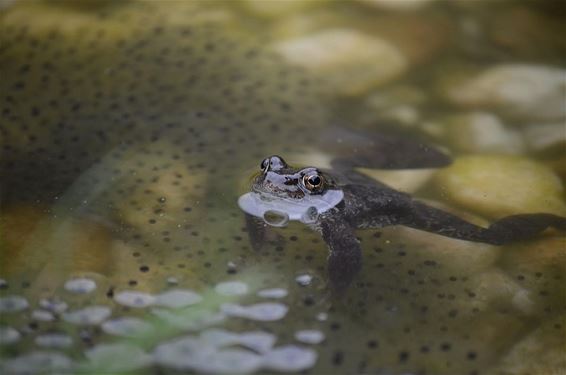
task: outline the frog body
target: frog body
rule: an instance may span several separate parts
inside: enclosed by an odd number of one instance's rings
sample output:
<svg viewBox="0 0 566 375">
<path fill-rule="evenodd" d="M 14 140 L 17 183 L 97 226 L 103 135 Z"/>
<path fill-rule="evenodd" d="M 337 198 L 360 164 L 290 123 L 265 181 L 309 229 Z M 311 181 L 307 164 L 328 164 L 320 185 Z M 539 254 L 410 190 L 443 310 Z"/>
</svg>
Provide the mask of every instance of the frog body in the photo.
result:
<svg viewBox="0 0 566 375">
<path fill-rule="evenodd" d="M 292 168 L 279 156 L 275 155 L 262 160 L 261 171 L 253 180 L 251 191 L 239 198 L 239 206 L 246 214 L 247 227 L 253 249 L 259 249 L 264 244 L 268 228 L 271 224 L 266 215 L 277 214 L 291 220 L 301 221 L 320 234 L 329 248 L 329 253 L 327 269 L 331 285 L 336 289 L 343 289 L 349 285 L 362 266 L 362 251 L 354 232 L 358 229 L 380 228 L 395 225 L 402 225 L 456 239 L 500 245 L 533 237 L 550 226 L 566 231 L 566 218 L 546 213 L 522 214 L 504 217 L 485 228 L 470 223 L 457 216 L 425 204 L 413 198 L 408 194 L 398 191 L 376 181 L 363 177 L 352 170 L 336 172 L 347 177 L 337 178 L 332 172 L 324 171 L 314 167 Z"/>
</svg>

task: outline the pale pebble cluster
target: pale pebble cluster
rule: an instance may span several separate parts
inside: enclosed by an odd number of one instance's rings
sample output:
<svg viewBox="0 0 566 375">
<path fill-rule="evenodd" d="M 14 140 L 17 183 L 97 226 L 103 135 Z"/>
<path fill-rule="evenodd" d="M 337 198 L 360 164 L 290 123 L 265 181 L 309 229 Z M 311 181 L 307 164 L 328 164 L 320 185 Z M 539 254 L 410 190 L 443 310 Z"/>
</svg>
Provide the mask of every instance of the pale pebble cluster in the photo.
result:
<svg viewBox="0 0 566 375">
<path fill-rule="evenodd" d="M 300 371 L 310 368 L 316 363 L 317 355 L 313 350 L 294 345 L 288 345 L 274 348 L 275 336 L 264 332 L 249 332 L 237 333 L 221 330 L 209 330 L 201 333 L 200 337 L 190 336 L 175 339 L 157 346 L 154 351 L 155 361 L 162 366 L 179 370 L 192 370 L 197 372 L 224 373 L 251 373 L 261 369 L 281 371 Z M 232 348 L 235 344 L 243 348 Z"/>
</svg>

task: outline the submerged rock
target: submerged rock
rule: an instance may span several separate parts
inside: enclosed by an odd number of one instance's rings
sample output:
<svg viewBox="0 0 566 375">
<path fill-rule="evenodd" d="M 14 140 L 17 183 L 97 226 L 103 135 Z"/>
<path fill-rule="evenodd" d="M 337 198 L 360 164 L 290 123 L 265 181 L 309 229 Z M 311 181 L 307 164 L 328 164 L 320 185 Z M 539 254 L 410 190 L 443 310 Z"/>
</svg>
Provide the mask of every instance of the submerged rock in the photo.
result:
<svg viewBox="0 0 566 375">
<path fill-rule="evenodd" d="M 464 114 L 451 116 L 445 119 L 445 124 L 448 141 L 460 151 L 470 153 L 520 154 L 525 150 L 524 141 L 520 133 L 516 130 L 506 128 L 497 116 L 487 112 L 472 112 Z"/>
<path fill-rule="evenodd" d="M 460 205 L 469 209 L 495 218 L 520 213 L 547 212 L 565 216 L 566 212 L 566 205 L 563 199 L 563 187 L 557 176 L 547 167 L 541 164 L 522 157 L 489 155 L 459 157 L 453 165 L 439 172 L 436 177 L 436 186 L 449 199 Z"/>
<path fill-rule="evenodd" d="M 303 67 L 322 76 L 336 91 L 346 95 L 357 95 L 362 94 L 374 87 L 390 81 L 401 75 L 407 69 L 407 61 L 400 51 L 394 46 L 382 39 L 351 29 L 327 29 L 305 36 L 279 42 L 273 48 L 292 64 Z"/>
<path fill-rule="evenodd" d="M 495 66 L 448 90 L 448 98 L 454 103 L 471 108 L 489 108 L 506 115 L 521 119 L 542 120 L 560 120 L 566 118 L 566 109 L 564 92 L 566 88 L 566 71 L 563 69 L 546 66 L 512 64 Z"/>
</svg>

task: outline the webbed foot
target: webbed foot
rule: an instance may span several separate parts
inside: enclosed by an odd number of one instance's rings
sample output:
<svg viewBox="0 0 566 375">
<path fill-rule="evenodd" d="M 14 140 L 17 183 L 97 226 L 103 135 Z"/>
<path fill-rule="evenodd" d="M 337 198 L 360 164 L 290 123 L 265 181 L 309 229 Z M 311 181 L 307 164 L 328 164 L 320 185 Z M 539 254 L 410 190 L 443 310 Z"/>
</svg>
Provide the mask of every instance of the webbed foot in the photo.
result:
<svg viewBox="0 0 566 375">
<path fill-rule="evenodd" d="M 350 130 L 346 130 L 339 128 L 333 128 L 327 133 L 323 142 L 337 154 L 337 158 L 333 160 L 332 165 L 335 169 L 342 171 L 350 170 L 356 167 L 361 167 L 381 169 L 406 169 L 443 167 L 451 163 L 450 157 L 426 143 L 405 138 L 400 135 L 388 135 Z"/>
<path fill-rule="evenodd" d="M 322 236 L 329 248 L 330 252 L 327 263 L 327 270 L 330 283 L 334 292 L 342 292 L 348 287 L 354 278 L 361 269 L 362 265 L 362 253 L 361 248 L 353 230 L 347 222 L 339 217 L 327 220 L 322 222 L 321 227 Z"/>
</svg>

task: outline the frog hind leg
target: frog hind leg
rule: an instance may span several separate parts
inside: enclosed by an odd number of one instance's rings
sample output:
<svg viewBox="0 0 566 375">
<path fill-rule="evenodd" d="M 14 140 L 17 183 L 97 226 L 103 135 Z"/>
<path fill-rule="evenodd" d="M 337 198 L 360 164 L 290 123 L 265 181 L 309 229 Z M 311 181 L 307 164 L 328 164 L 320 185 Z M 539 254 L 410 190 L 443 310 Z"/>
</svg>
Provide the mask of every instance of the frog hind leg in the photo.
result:
<svg viewBox="0 0 566 375">
<path fill-rule="evenodd" d="M 566 230 L 566 218 L 551 214 L 543 213 L 510 215 L 493 222 L 487 229 L 468 222 L 456 216 L 413 200 L 412 208 L 401 221 L 402 225 L 457 239 L 499 245 L 532 238 L 539 234 L 546 229 L 553 227 L 560 230 Z"/>
<path fill-rule="evenodd" d="M 320 227 L 320 231 L 324 240 L 327 244 L 330 251 L 327 263 L 327 270 L 331 288 L 336 292 L 341 292 L 347 288 L 361 269 L 362 265 L 362 251 L 358 240 L 355 235 L 352 227 L 341 217 L 334 218 L 322 221 Z"/>
</svg>

